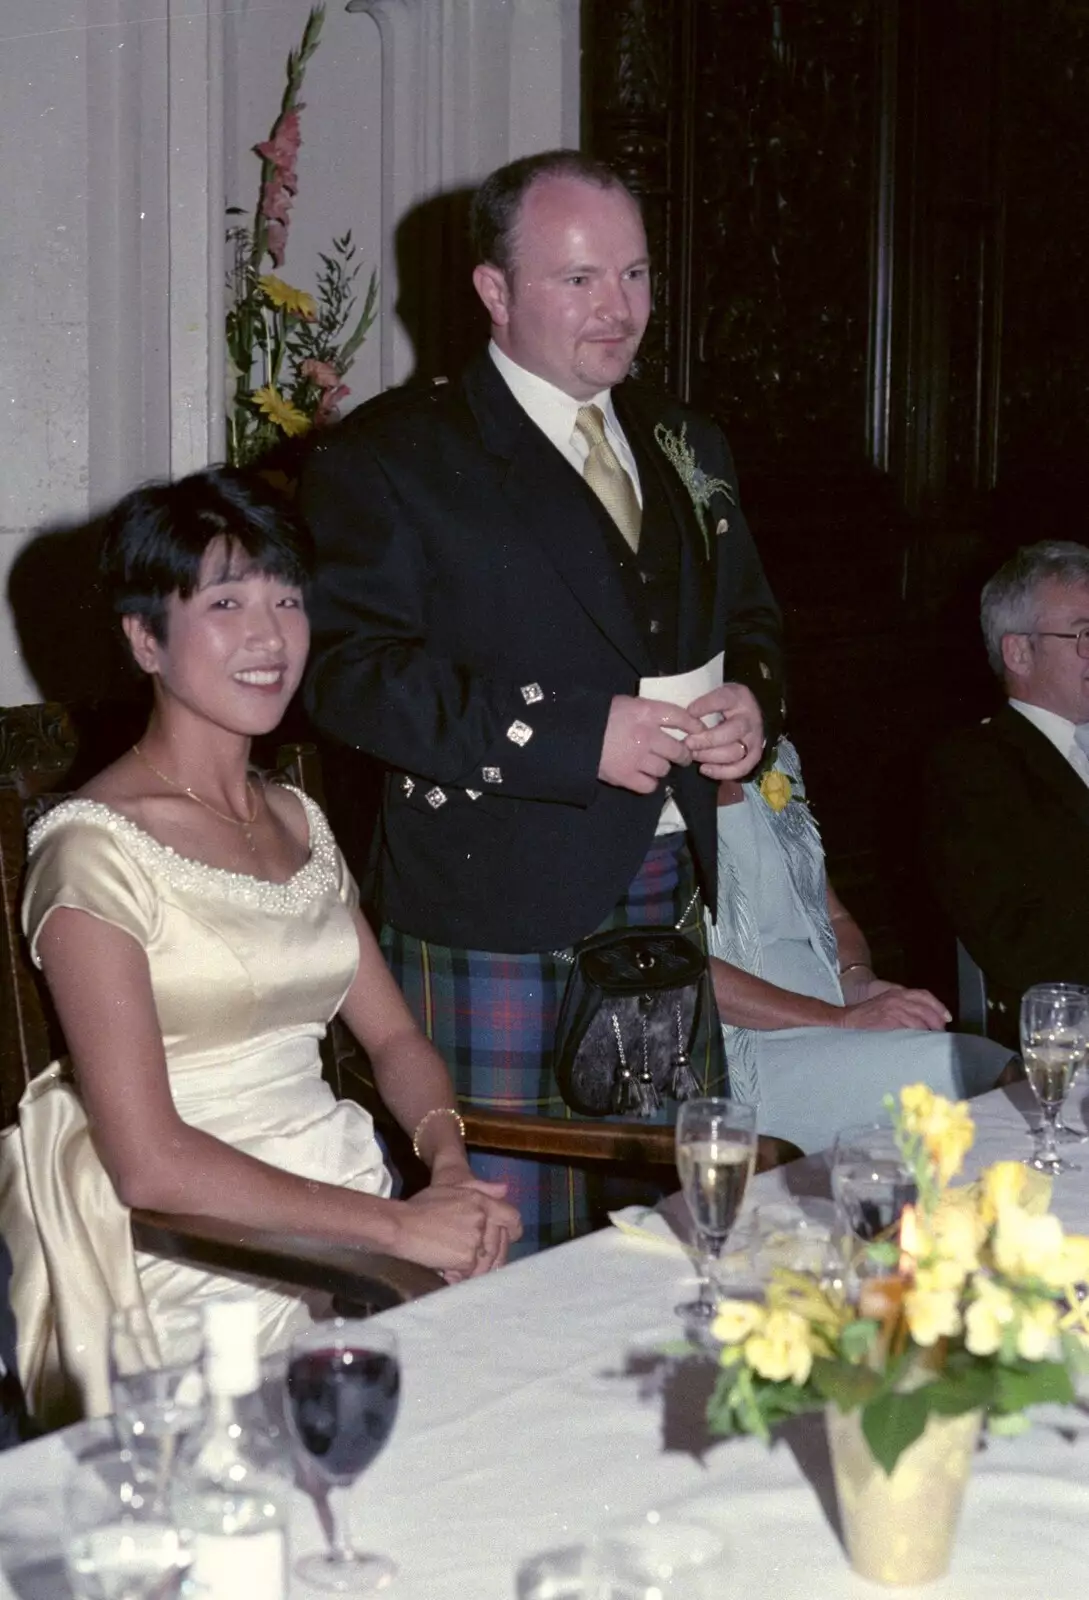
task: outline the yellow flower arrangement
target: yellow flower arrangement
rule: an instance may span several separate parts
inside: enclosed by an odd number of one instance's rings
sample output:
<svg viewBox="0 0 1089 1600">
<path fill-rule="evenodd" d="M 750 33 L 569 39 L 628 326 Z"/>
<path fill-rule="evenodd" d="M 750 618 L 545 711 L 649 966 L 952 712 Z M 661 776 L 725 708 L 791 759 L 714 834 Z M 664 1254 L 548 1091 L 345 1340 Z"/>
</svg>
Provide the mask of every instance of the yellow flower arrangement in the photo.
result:
<svg viewBox="0 0 1089 1600">
<path fill-rule="evenodd" d="M 1089 1302 L 1082 1298 L 1089 1275 L 1089 1238 L 1067 1235 L 1049 1208 L 1050 1182 L 1015 1162 L 997 1162 L 972 1184 L 950 1188 L 975 1137 L 969 1110 L 918 1085 L 903 1089 L 898 1104 L 887 1100 L 901 1154 L 914 1172 L 919 1199 L 903 1213 L 898 1236 L 865 1248 L 868 1261 L 854 1296 L 809 1274 L 776 1270 L 763 1304 L 729 1298 L 721 1303 L 710 1332 L 721 1345 L 718 1380 L 707 1412 L 712 1432 L 769 1434 L 770 1426 L 788 1416 L 832 1403 L 842 1411 L 860 1409 L 863 1434 L 876 1460 L 890 1473 L 903 1450 L 922 1434 L 931 1411 L 948 1416 L 983 1409 L 997 1431 L 1017 1431 L 1030 1403 L 1074 1400 L 1072 1373 L 1089 1369 Z"/>
</svg>

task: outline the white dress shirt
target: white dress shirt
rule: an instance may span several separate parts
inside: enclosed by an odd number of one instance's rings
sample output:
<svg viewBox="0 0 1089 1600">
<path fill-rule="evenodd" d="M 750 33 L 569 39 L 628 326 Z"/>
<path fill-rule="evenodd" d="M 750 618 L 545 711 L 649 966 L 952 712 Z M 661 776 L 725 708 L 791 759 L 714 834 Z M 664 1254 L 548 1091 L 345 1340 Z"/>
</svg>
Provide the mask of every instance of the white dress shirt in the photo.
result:
<svg viewBox="0 0 1089 1600">
<path fill-rule="evenodd" d="M 574 431 L 578 412 L 582 405 L 593 404 L 599 407 L 604 417 L 606 437 L 631 479 L 641 508 L 644 502 L 635 459 L 617 418 L 609 389 L 601 391 L 588 401 L 576 400 L 545 379 L 528 371 L 512 360 L 492 341 L 489 345 L 489 355 L 519 405 L 581 476 L 589 450 L 586 440 Z M 680 809 L 672 798 L 666 798 L 660 815 L 655 836 L 682 831 L 686 826 Z"/>
<path fill-rule="evenodd" d="M 641 508 L 643 500 L 635 459 L 617 418 L 609 389 L 603 390 L 587 401 L 576 400 L 545 379 L 522 368 L 492 342 L 489 346 L 489 355 L 517 402 L 581 476 L 589 450 L 586 440 L 574 431 L 577 414 L 583 405 L 593 404 L 599 407 L 604 417 L 606 437 L 631 479 Z"/>
<path fill-rule="evenodd" d="M 1055 747 L 1087 786 L 1089 786 L 1089 757 L 1077 742 L 1075 737 L 1077 725 L 1058 714 L 1037 705 L 1010 699 L 1008 704 L 1034 725 Z"/>
</svg>

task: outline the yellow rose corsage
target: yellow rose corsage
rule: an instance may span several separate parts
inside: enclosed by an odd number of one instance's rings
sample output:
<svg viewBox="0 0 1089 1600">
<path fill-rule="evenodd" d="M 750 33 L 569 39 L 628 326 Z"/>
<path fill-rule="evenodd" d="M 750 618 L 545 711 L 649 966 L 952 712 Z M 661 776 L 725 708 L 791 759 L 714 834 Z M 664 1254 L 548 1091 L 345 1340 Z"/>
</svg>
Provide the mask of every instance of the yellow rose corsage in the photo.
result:
<svg viewBox="0 0 1089 1600">
<path fill-rule="evenodd" d="M 772 811 L 779 813 L 787 807 L 793 796 L 793 785 L 789 776 L 779 769 L 773 768 L 764 774 L 759 785 L 759 793 Z"/>
</svg>

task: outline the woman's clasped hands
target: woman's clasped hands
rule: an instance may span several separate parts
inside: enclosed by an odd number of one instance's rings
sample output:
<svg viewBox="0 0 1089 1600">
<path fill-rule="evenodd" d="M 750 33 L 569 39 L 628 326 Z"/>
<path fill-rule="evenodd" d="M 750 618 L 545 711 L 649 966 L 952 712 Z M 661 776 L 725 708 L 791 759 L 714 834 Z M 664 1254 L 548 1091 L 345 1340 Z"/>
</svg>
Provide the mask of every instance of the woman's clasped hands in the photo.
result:
<svg viewBox="0 0 1089 1600">
<path fill-rule="evenodd" d="M 521 1236 L 522 1224 L 517 1210 L 505 1201 L 506 1185 L 477 1179 L 465 1167 L 465 1174 L 457 1179 L 433 1172 L 431 1185 L 401 1204 L 398 1222 L 399 1239 L 394 1253 L 440 1271 L 447 1282 L 453 1283 L 491 1271 L 505 1262 L 510 1244 Z"/>
</svg>

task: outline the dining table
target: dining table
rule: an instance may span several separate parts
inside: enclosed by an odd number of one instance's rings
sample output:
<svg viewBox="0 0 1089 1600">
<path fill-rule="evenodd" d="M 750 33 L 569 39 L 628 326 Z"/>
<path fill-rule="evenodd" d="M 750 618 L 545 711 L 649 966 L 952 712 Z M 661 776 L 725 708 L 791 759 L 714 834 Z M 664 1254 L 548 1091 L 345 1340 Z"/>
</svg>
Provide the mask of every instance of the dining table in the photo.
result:
<svg viewBox="0 0 1089 1600">
<path fill-rule="evenodd" d="M 397 1331 L 402 1363 L 402 1403 L 390 1440 L 349 1493 L 356 1541 L 392 1557 L 400 1570 L 388 1592 L 392 1600 L 514 1600 L 518 1566 L 540 1552 L 585 1542 L 613 1524 L 653 1515 L 702 1523 L 721 1534 L 724 1553 L 701 1591 L 721 1600 L 860 1600 L 883 1591 L 851 1572 L 841 1541 L 821 1416 L 795 1419 L 770 1447 L 752 1438 L 712 1439 L 706 1429 L 705 1401 L 715 1371 L 711 1356 L 678 1361 L 676 1303 L 691 1297 L 695 1269 L 684 1243 L 686 1213 L 678 1195 L 649 1216 L 627 1213 L 621 1223 L 382 1314 L 381 1321 Z M 936 1600 L 1060 1600 L 1079 1592 L 1089 1573 L 1089 1410 L 1083 1404 L 1039 1409 L 1019 1437 L 986 1437 L 975 1460 L 949 1574 L 924 1588 L 899 1591 Z M 0 1600 L 63 1600 L 61 1483 L 82 1428 L 78 1425 L 0 1455 Z M 1020 1083 L 972 1101 L 977 1136 L 965 1173 L 1028 1151 L 1034 1102 Z M 795 1197 L 828 1196 L 827 1159 L 812 1157 L 754 1178 L 745 1209 Z M 1052 1206 L 1069 1231 L 1089 1233 L 1089 1145 L 1069 1146 L 1079 1168 L 1055 1179 Z M 322 1544 L 315 1508 L 300 1491 L 292 1510 L 291 1539 L 295 1552 Z M 295 1579 L 292 1595 L 309 1600 L 307 1587 Z"/>
</svg>

